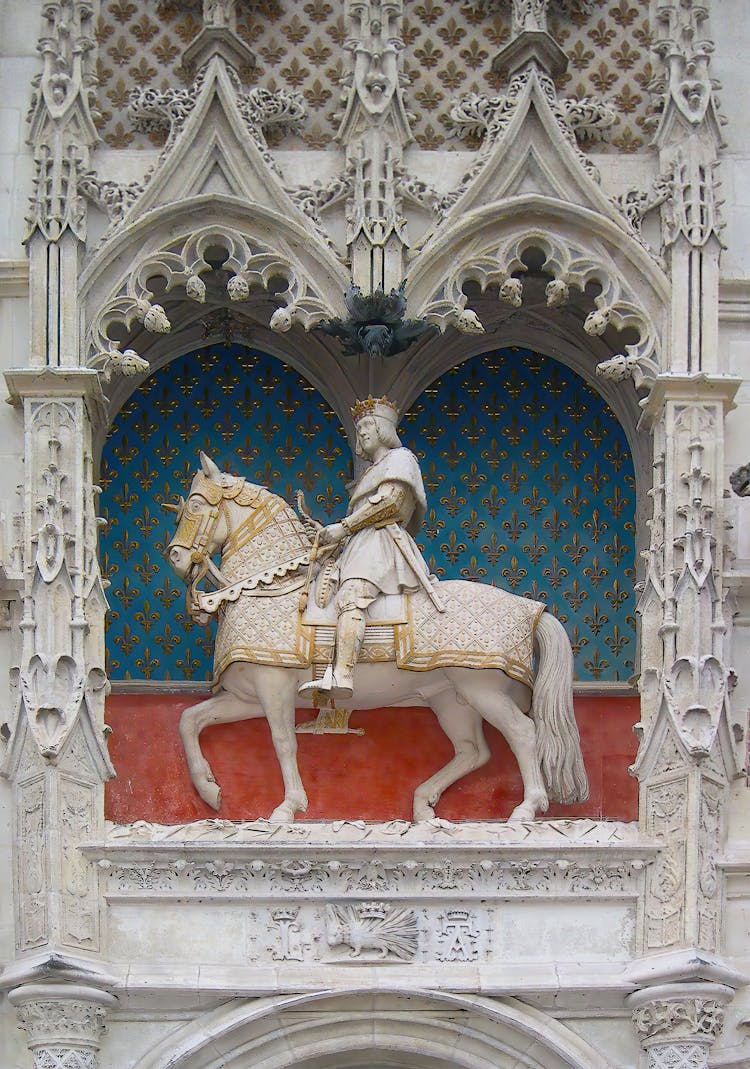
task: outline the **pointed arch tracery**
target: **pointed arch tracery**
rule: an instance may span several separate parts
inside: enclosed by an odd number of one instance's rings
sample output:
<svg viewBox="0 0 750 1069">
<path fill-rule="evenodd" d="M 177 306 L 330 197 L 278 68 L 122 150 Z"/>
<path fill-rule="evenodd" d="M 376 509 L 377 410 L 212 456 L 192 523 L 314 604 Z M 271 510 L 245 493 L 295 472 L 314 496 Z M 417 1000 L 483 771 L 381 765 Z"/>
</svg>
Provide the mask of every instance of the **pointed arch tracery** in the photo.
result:
<svg viewBox="0 0 750 1069">
<path fill-rule="evenodd" d="M 649 385 L 664 362 L 664 318 L 669 292 L 667 279 L 650 250 L 602 213 L 540 194 L 528 194 L 481 206 L 435 232 L 412 262 L 407 290 L 413 314 L 432 320 L 443 332 L 450 324 L 467 333 L 480 333 L 484 325 L 468 305 L 466 283 L 477 283 L 482 292 L 496 287 L 500 303 L 519 309 L 526 305 L 523 278 L 528 272 L 525 256 L 531 251 L 542 254 L 541 274 L 548 279 L 543 301 L 552 327 L 556 311 L 574 302 L 576 293 L 583 297 L 593 282 L 600 289 L 596 296 L 581 308 L 581 324 L 586 336 L 597 339 L 610 330 L 611 346 L 597 369 L 607 377 L 620 380 L 632 373 L 638 386 Z M 627 329 L 632 338 L 617 352 L 615 334 Z"/>
<path fill-rule="evenodd" d="M 164 297 L 201 306 L 207 302 L 207 280 L 217 267 L 228 276 L 218 300 L 241 307 L 261 294 L 268 297 L 270 286 L 276 309 L 270 317 L 272 329 L 283 334 L 298 322 L 306 331 L 325 318 L 341 313 L 348 274 L 328 246 L 296 221 L 256 204 L 250 209 L 226 195 L 202 195 L 149 213 L 103 245 L 80 281 L 85 311 L 84 363 L 110 376 L 113 369 L 130 375 L 146 369 L 136 358 L 148 358 L 152 339 L 170 333 L 173 324 L 165 306 L 158 301 L 151 282 L 160 278 Z M 127 343 L 112 336 L 113 328 L 128 338 Z M 123 361 L 123 344 L 133 356 Z M 119 266 L 129 264 L 124 273 Z"/>
</svg>

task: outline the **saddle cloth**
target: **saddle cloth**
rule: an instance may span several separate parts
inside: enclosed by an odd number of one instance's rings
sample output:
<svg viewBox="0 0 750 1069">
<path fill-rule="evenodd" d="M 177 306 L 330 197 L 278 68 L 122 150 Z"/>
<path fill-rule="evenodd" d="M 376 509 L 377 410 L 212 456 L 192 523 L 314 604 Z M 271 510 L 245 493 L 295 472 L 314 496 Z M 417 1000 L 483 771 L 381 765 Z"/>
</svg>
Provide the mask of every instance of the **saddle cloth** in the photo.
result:
<svg viewBox="0 0 750 1069">
<path fill-rule="evenodd" d="M 488 585 L 459 580 L 441 581 L 438 589 L 446 610 L 439 614 L 424 591 L 373 604 L 368 611 L 369 620 L 360 660 L 374 662 L 395 659 L 401 669 L 427 671 L 443 667 L 496 668 L 530 686 L 533 679 L 533 643 L 535 628 L 545 605 Z M 221 606 L 215 647 L 214 684 L 231 663 L 238 661 L 298 668 L 325 667 L 331 660 L 335 631 L 335 609 L 330 606 L 331 615 L 315 606 L 309 612 L 326 614 L 325 619 L 299 612 L 299 590 L 275 597 L 244 597 Z"/>
</svg>

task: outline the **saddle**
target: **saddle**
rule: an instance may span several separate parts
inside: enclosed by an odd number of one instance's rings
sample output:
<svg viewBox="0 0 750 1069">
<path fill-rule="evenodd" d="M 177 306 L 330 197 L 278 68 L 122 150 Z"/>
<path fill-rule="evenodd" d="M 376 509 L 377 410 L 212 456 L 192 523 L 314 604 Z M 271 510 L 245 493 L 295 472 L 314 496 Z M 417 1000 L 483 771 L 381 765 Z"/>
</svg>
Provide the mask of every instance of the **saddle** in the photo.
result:
<svg viewBox="0 0 750 1069">
<path fill-rule="evenodd" d="M 304 628 L 312 628 L 314 637 L 312 641 L 313 654 L 312 659 L 314 665 L 325 666 L 332 660 L 338 614 L 335 603 L 335 595 L 338 585 L 331 568 L 327 574 L 325 564 L 311 583 L 309 599 L 300 621 Z M 396 660 L 395 626 L 406 624 L 408 618 L 407 594 L 380 594 L 364 611 L 366 624 L 364 640 L 359 655 L 359 661 Z"/>
</svg>

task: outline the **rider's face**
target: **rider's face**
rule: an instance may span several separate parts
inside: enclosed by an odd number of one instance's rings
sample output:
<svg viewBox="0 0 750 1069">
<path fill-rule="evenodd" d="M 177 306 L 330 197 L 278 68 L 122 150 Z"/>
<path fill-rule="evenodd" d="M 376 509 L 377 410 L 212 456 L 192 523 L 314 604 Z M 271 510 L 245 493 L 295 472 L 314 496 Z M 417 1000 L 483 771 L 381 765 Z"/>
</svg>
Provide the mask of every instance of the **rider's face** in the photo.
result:
<svg viewBox="0 0 750 1069">
<path fill-rule="evenodd" d="M 377 422 L 375 418 L 371 416 L 365 416 L 357 423 L 357 433 L 362 451 L 366 456 L 371 456 L 377 448 L 380 443 L 380 438 L 378 432 Z"/>
</svg>

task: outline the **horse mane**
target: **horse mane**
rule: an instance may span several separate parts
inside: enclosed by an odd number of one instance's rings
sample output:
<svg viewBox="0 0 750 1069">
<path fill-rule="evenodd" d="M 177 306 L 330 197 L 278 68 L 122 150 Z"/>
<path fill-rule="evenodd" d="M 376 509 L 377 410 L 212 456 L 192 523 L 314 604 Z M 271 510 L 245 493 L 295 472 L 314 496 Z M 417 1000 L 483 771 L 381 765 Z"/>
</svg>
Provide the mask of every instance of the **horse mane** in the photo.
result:
<svg viewBox="0 0 750 1069">
<path fill-rule="evenodd" d="M 312 538 L 295 508 L 283 497 L 260 484 L 251 483 L 242 476 L 229 476 L 221 485 L 224 499 L 242 508 L 252 509 L 254 514 L 264 511 L 273 516 L 273 525 L 284 542 L 298 538 L 306 547 L 312 545 Z"/>
</svg>

